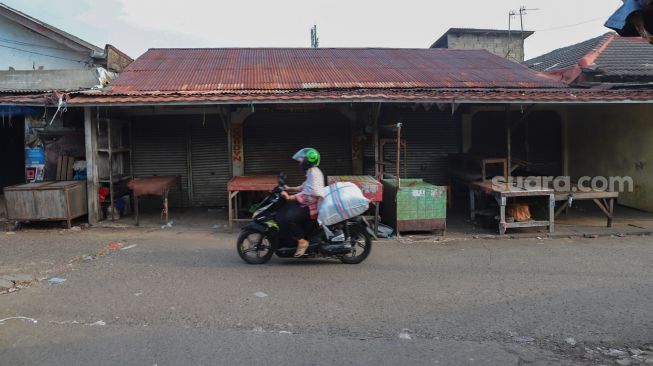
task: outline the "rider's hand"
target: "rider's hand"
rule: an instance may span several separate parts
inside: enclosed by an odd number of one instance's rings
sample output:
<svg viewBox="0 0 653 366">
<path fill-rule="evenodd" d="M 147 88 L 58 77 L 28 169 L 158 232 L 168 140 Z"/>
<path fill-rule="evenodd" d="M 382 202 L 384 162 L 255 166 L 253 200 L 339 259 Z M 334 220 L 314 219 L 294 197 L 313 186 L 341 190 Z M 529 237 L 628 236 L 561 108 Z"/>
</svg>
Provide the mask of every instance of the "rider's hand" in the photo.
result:
<svg viewBox="0 0 653 366">
<path fill-rule="evenodd" d="M 286 200 L 290 200 L 290 196 L 287 191 L 282 191 L 280 194 L 280 196 Z"/>
</svg>

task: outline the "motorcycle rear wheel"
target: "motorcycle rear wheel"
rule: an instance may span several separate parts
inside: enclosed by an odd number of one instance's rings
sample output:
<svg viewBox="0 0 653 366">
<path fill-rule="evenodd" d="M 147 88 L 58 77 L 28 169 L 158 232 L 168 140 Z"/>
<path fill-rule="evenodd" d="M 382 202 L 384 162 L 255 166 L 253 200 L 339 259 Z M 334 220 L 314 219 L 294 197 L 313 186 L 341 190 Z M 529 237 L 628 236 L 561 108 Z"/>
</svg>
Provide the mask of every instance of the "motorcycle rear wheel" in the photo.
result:
<svg viewBox="0 0 653 366">
<path fill-rule="evenodd" d="M 349 236 L 347 239 L 352 246 L 352 252 L 348 254 L 339 257 L 340 261 L 346 264 L 358 264 L 365 260 L 370 254 L 372 247 L 372 238 L 364 227 L 351 227 Z"/>
<path fill-rule="evenodd" d="M 237 250 L 240 257 L 248 264 L 264 264 L 268 262 L 274 253 L 272 246 L 269 240 L 265 235 L 255 231 L 249 230 L 242 230 L 237 240 Z"/>
</svg>

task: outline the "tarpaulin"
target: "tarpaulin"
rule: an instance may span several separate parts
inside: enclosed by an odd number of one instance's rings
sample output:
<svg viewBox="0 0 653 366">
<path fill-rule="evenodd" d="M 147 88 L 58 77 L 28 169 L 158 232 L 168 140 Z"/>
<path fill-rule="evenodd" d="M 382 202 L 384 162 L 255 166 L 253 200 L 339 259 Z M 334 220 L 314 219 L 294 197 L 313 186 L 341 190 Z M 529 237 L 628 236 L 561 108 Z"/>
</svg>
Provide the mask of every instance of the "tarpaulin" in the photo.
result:
<svg viewBox="0 0 653 366">
<path fill-rule="evenodd" d="M 614 30 L 620 35 L 626 37 L 634 37 L 641 36 L 650 40 L 648 41 L 653 41 L 650 37 L 653 31 L 653 0 L 624 0 L 623 4 L 608 20 L 605 24 L 605 26 Z"/>
</svg>

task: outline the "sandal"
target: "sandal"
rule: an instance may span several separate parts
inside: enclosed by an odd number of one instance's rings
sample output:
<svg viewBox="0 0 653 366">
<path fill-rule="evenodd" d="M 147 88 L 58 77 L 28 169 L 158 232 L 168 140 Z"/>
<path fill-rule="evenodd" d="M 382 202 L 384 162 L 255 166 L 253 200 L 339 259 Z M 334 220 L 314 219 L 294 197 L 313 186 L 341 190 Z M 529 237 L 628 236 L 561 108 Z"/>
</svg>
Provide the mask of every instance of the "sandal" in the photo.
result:
<svg viewBox="0 0 653 366">
<path fill-rule="evenodd" d="M 307 249 L 308 249 L 309 245 L 308 241 L 307 241 L 304 239 L 300 239 L 298 242 L 298 246 L 296 251 L 293 257 L 298 258 L 304 256 Z"/>
</svg>

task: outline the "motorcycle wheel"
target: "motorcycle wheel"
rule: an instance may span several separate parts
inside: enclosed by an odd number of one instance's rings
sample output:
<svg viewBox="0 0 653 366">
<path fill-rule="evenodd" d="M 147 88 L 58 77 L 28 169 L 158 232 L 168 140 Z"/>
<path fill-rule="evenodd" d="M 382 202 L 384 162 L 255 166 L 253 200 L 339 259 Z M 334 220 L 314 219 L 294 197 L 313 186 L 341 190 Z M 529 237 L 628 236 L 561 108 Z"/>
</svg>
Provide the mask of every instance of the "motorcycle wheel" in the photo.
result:
<svg viewBox="0 0 653 366">
<path fill-rule="evenodd" d="M 352 246 L 352 252 L 348 254 L 339 257 L 340 261 L 346 264 L 358 264 L 365 260 L 370 254 L 372 247 L 372 239 L 368 232 L 362 227 L 352 227 L 350 230 L 350 235 L 348 239 Z"/>
<path fill-rule="evenodd" d="M 237 240 L 237 250 L 240 257 L 248 264 L 263 264 L 269 261 L 274 252 L 271 244 L 265 235 L 255 231 L 247 230 L 242 230 Z"/>
</svg>

